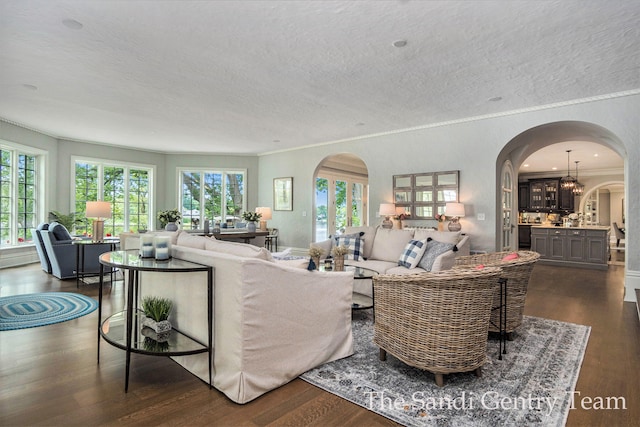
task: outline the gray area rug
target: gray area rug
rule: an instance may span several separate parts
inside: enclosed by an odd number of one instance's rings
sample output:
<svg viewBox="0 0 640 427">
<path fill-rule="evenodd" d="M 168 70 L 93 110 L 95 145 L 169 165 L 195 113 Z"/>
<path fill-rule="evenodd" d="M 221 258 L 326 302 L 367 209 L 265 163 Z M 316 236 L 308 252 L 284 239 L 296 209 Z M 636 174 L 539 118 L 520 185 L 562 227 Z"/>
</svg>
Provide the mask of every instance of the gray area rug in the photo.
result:
<svg viewBox="0 0 640 427">
<path fill-rule="evenodd" d="M 355 311 L 353 321 L 355 354 L 350 357 L 325 364 L 302 375 L 303 380 L 406 426 L 522 426 L 526 425 L 561 426 L 565 424 L 590 332 L 591 327 L 526 316 L 513 341 L 507 343 L 507 354 L 499 361 L 498 339 L 489 339 L 488 360 L 483 367 L 482 377 L 478 378 L 472 373 L 445 375 L 445 386 L 440 388 L 435 385 L 433 374 L 404 364 L 388 353 L 386 363 L 378 360 L 379 349 L 373 342 L 373 323 L 369 312 Z"/>
</svg>

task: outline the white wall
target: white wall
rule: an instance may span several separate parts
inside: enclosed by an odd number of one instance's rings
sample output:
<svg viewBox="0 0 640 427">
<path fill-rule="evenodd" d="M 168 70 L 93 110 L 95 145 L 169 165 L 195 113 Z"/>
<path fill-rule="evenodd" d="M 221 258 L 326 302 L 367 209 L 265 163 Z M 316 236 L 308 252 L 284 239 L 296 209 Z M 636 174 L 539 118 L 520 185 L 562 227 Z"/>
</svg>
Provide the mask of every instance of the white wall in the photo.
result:
<svg viewBox="0 0 640 427">
<path fill-rule="evenodd" d="M 369 170 L 370 197 L 369 214 L 374 224 L 379 203 L 392 200 L 392 176 L 396 174 L 451 170 L 460 170 L 460 200 L 468 206 L 468 212 L 462 223 L 464 231 L 470 234 L 473 249 L 496 250 L 496 186 L 498 182 L 496 158 L 507 143 L 526 130 L 548 123 L 563 121 L 580 121 L 595 124 L 608 130 L 615 138 L 603 135 L 612 148 L 625 158 L 625 170 L 626 188 L 640 188 L 640 121 L 636 118 L 640 107 L 640 95 L 589 102 L 435 127 L 414 130 L 286 152 L 260 156 L 260 205 L 272 205 L 271 180 L 278 176 L 292 176 L 294 180 L 294 210 L 290 212 L 274 212 L 270 226 L 279 227 L 282 245 L 303 248 L 312 240 L 313 172 L 320 161 L 328 155 L 344 152 L 352 153 L 363 159 Z M 627 281 L 640 288 L 640 244 L 627 246 Z M 627 212 L 633 212 L 640 208 L 640 193 L 626 190 Z M 627 217 L 627 228 L 631 231 L 640 229 L 640 217 Z M 485 213 L 485 221 L 477 221 L 477 213 Z"/>
</svg>

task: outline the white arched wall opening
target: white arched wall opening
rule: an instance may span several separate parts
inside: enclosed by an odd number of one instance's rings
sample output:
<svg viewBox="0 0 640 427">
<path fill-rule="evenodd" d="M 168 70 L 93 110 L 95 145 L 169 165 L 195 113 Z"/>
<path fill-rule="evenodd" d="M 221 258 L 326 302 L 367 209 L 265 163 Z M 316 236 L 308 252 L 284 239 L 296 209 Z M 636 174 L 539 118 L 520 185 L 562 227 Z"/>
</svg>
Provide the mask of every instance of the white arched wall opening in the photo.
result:
<svg viewBox="0 0 640 427">
<path fill-rule="evenodd" d="M 368 225 L 369 221 L 368 190 L 368 168 L 361 158 L 351 153 L 336 153 L 326 157 L 317 165 L 313 175 L 312 189 L 313 193 L 313 208 L 312 212 L 313 218 L 313 226 L 312 235 L 314 241 L 322 240 L 330 234 L 339 233 L 338 228 L 355 225 Z M 336 205 L 332 199 L 335 195 L 336 181 L 340 181 L 346 188 L 345 200 L 346 206 L 357 206 L 355 215 L 359 224 L 352 223 L 353 215 L 347 215 L 353 212 L 347 208 L 347 213 L 344 224 L 336 224 L 341 216 L 336 214 Z M 325 202 L 317 200 L 325 195 L 319 195 L 316 186 L 319 177 L 329 179 L 328 186 L 328 206 L 326 206 L 326 226 L 318 218 L 319 207 Z M 319 227 L 326 227 L 326 233 L 319 232 Z"/>
<path fill-rule="evenodd" d="M 505 145 L 499 154 L 496 161 L 496 212 L 501 212 L 502 189 L 501 174 L 505 162 L 510 161 L 515 172 L 513 179 L 516 183 L 518 179 L 518 171 L 523 163 L 530 155 L 544 147 L 558 143 L 569 141 L 586 141 L 596 143 L 609 148 L 618 154 L 624 161 L 624 177 L 625 199 L 628 200 L 628 157 L 625 143 L 617 136 L 607 129 L 593 123 L 574 121 L 561 121 L 540 125 L 524 131 L 516 136 Z M 633 288 L 630 284 L 628 267 L 629 257 L 625 257 L 625 301 L 635 301 L 635 296 Z M 504 225 L 500 215 L 496 215 L 495 234 L 496 238 L 495 247 L 502 247 L 502 229 Z M 632 239 L 624 244 L 629 248 L 640 243 Z M 517 218 L 517 206 L 515 206 L 511 218 Z M 625 211 L 632 211 L 634 206 L 626 206 Z M 583 196 L 583 200 L 587 198 Z"/>
</svg>

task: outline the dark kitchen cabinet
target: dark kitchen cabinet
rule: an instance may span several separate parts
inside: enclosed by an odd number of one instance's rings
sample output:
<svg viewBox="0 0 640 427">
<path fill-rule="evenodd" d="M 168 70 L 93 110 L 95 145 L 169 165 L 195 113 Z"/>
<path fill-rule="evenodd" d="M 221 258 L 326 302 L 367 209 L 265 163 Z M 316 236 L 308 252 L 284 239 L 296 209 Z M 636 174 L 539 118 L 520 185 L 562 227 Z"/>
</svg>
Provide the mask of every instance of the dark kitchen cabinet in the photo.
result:
<svg viewBox="0 0 640 427">
<path fill-rule="evenodd" d="M 530 198 L 529 209 L 534 210 L 551 211 L 559 209 L 559 179 L 544 179 L 540 180 L 529 180 L 530 189 L 529 187 Z"/>
<path fill-rule="evenodd" d="M 530 190 L 530 185 L 527 181 L 527 183 L 519 183 L 518 188 L 518 210 L 522 211 L 526 211 L 529 209 L 530 197 L 529 188 Z"/>
</svg>

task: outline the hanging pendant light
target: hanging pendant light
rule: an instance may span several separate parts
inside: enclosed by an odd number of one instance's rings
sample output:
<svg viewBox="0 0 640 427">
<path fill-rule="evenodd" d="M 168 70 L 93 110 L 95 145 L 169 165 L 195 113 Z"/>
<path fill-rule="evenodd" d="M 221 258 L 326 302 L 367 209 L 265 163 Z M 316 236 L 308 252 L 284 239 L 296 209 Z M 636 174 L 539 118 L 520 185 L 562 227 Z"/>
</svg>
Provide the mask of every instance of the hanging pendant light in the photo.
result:
<svg viewBox="0 0 640 427">
<path fill-rule="evenodd" d="M 577 180 L 570 175 L 570 152 L 573 150 L 566 150 L 567 154 L 567 176 L 561 178 L 560 183 L 562 189 L 569 190 L 573 190 L 575 187 Z"/>
<path fill-rule="evenodd" d="M 576 181 L 575 186 L 572 191 L 573 191 L 574 195 L 578 195 L 579 196 L 583 194 L 584 190 L 584 185 L 578 182 L 578 165 L 579 161 L 575 161 L 576 167 Z"/>
</svg>

